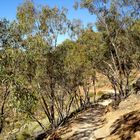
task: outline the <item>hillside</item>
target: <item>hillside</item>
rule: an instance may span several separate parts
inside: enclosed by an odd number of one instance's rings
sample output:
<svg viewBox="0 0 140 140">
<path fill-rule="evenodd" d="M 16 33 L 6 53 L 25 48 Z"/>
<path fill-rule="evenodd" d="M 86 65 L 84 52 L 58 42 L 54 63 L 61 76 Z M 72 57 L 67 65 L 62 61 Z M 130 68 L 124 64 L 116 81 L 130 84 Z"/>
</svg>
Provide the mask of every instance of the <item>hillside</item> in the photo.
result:
<svg viewBox="0 0 140 140">
<path fill-rule="evenodd" d="M 86 110 L 81 112 L 75 116 L 75 118 L 70 119 L 65 125 L 59 128 L 52 134 L 52 138 L 54 135 L 54 137 L 58 136 L 63 140 L 96 140 L 100 139 L 111 140 L 126 140 L 130 139 L 139 140 L 140 138 L 140 134 L 139 136 L 140 130 L 140 114 L 139 109 L 140 111 L 140 105 L 139 101 L 140 99 L 140 95 L 136 95 L 132 94 L 126 99 L 121 102 L 116 110 L 108 110 L 109 112 L 106 111 L 106 107 L 101 105 L 97 105 L 93 106 Z M 51 140 L 51 136 L 47 139 L 46 137 L 46 140 Z"/>
<path fill-rule="evenodd" d="M 1 10 L 0 23 L 0 140 L 94 140 L 105 139 L 109 140 L 118 139 L 123 140 L 138 139 L 140 123 L 140 105 L 139 101 L 140 81 L 140 0 L 59 0 L 61 1 L 52 0 L 43 2 L 43 0 L 21 0 L 21 2 L 17 1 L 10 3 L 10 1 L 4 6 L 5 1 L 0 1 Z M 7 17 L 5 14 L 9 11 Z"/>
</svg>

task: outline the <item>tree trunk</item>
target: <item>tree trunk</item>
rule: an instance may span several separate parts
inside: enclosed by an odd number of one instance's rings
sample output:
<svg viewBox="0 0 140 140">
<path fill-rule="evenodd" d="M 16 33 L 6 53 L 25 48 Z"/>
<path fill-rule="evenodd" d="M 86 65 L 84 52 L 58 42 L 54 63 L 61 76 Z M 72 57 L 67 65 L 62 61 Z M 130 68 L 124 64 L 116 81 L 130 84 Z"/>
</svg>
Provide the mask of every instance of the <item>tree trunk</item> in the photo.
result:
<svg viewBox="0 0 140 140">
<path fill-rule="evenodd" d="M 96 93 L 97 95 L 96 90 L 96 71 L 94 76 L 92 76 L 93 85 L 94 89 L 94 104 L 96 101 Z"/>
<path fill-rule="evenodd" d="M 8 90 L 8 86 L 6 86 L 6 90 L 5 91 L 3 100 L 2 105 L 0 111 L 0 134 L 2 132 L 4 125 L 4 109 L 6 102 L 8 96 L 10 92 Z"/>
<path fill-rule="evenodd" d="M 44 130 L 45 130 L 45 128 L 42 124 L 33 114 L 29 112 L 30 117 L 39 124 L 40 127 Z"/>
<path fill-rule="evenodd" d="M 55 127 L 55 113 L 54 109 L 55 111 L 54 107 L 55 103 L 54 90 L 54 83 L 52 82 L 50 86 L 51 92 L 50 90 L 51 100 L 50 110 L 51 118 L 51 125 L 54 130 Z"/>
<path fill-rule="evenodd" d="M 85 95 L 85 105 L 89 103 L 90 103 L 89 91 L 89 87 L 83 86 L 83 88 Z"/>
</svg>

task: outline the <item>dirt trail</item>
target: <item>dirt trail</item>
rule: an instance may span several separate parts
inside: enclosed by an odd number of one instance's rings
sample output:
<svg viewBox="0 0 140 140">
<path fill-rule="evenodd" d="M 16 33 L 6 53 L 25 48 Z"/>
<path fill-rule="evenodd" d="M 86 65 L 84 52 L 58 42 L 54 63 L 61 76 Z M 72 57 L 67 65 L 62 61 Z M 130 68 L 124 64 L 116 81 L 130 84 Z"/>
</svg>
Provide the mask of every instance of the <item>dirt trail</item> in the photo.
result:
<svg viewBox="0 0 140 140">
<path fill-rule="evenodd" d="M 66 124 L 66 125 L 59 129 L 58 134 L 62 136 L 60 137 L 65 140 L 94 140 L 94 134 L 93 132 L 97 129 L 98 129 L 103 126 L 103 125 L 105 121 L 103 118 L 105 107 L 100 105 L 97 105 L 93 108 L 91 108 L 77 115 L 75 119 L 73 119 Z"/>
<path fill-rule="evenodd" d="M 117 110 L 112 110 L 112 111 L 105 114 L 105 106 L 101 105 L 95 105 L 94 107 L 90 108 L 85 111 L 80 112 L 75 118 L 73 118 L 66 123 L 67 124 L 58 129 L 57 133 L 60 137 L 61 135 L 62 140 L 95 140 L 103 138 L 107 139 L 110 134 L 112 126 L 116 121 L 116 120 L 120 120 L 122 117 L 128 113 L 135 111 L 140 110 L 140 105 L 139 101 L 140 99 L 140 95 L 129 95 L 131 96 L 121 102 Z M 112 139 L 110 140 L 114 140 L 116 139 Z"/>
</svg>

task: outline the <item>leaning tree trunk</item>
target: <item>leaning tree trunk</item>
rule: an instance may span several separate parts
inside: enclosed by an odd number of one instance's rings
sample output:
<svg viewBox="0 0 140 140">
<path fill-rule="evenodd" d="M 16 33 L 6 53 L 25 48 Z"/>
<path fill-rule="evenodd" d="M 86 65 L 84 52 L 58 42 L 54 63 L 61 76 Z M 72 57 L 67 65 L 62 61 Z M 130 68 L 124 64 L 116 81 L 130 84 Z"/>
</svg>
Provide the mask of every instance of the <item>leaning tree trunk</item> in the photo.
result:
<svg viewBox="0 0 140 140">
<path fill-rule="evenodd" d="M 96 71 L 93 77 L 92 75 L 92 79 L 94 90 L 94 104 L 96 101 L 96 93 L 97 95 L 96 90 Z"/>
<path fill-rule="evenodd" d="M 89 103 L 90 103 L 89 91 L 89 87 L 85 86 L 83 86 L 83 88 L 85 96 L 85 105 Z"/>
<path fill-rule="evenodd" d="M 6 90 L 4 94 L 3 100 L 0 111 L 0 134 L 2 132 L 4 125 L 4 109 L 6 102 L 7 99 L 9 94 L 8 87 L 9 86 L 6 86 Z"/>
<path fill-rule="evenodd" d="M 54 130 L 55 126 L 55 108 L 54 110 L 55 106 L 55 102 L 54 91 L 54 86 L 55 86 L 53 82 L 52 82 L 50 86 L 51 91 L 50 92 L 51 103 L 50 107 L 51 121 L 51 126 Z"/>
</svg>

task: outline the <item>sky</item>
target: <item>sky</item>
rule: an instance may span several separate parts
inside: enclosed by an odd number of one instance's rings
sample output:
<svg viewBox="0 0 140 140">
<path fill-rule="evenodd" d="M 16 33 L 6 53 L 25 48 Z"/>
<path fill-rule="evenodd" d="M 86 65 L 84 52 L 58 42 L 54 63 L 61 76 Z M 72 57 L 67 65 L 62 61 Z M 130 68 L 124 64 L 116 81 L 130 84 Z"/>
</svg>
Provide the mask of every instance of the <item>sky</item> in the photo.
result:
<svg viewBox="0 0 140 140">
<path fill-rule="evenodd" d="M 74 10 L 73 5 L 75 1 L 76 0 L 33 0 L 34 3 L 39 6 L 40 5 L 49 5 L 51 7 L 58 6 L 58 8 L 64 7 L 68 9 L 68 18 L 72 20 L 73 18 L 78 19 L 82 20 L 82 21 L 84 24 L 85 25 L 90 22 L 93 22 L 93 24 L 96 20 L 95 16 L 91 16 L 87 10 L 86 9 L 82 9 Z M 11 21 L 16 19 L 16 12 L 17 6 L 18 6 L 23 3 L 23 0 L 0 0 L 0 19 L 5 18 Z M 64 37 L 59 38 L 59 42 L 62 42 L 66 37 L 62 36 Z"/>
</svg>

